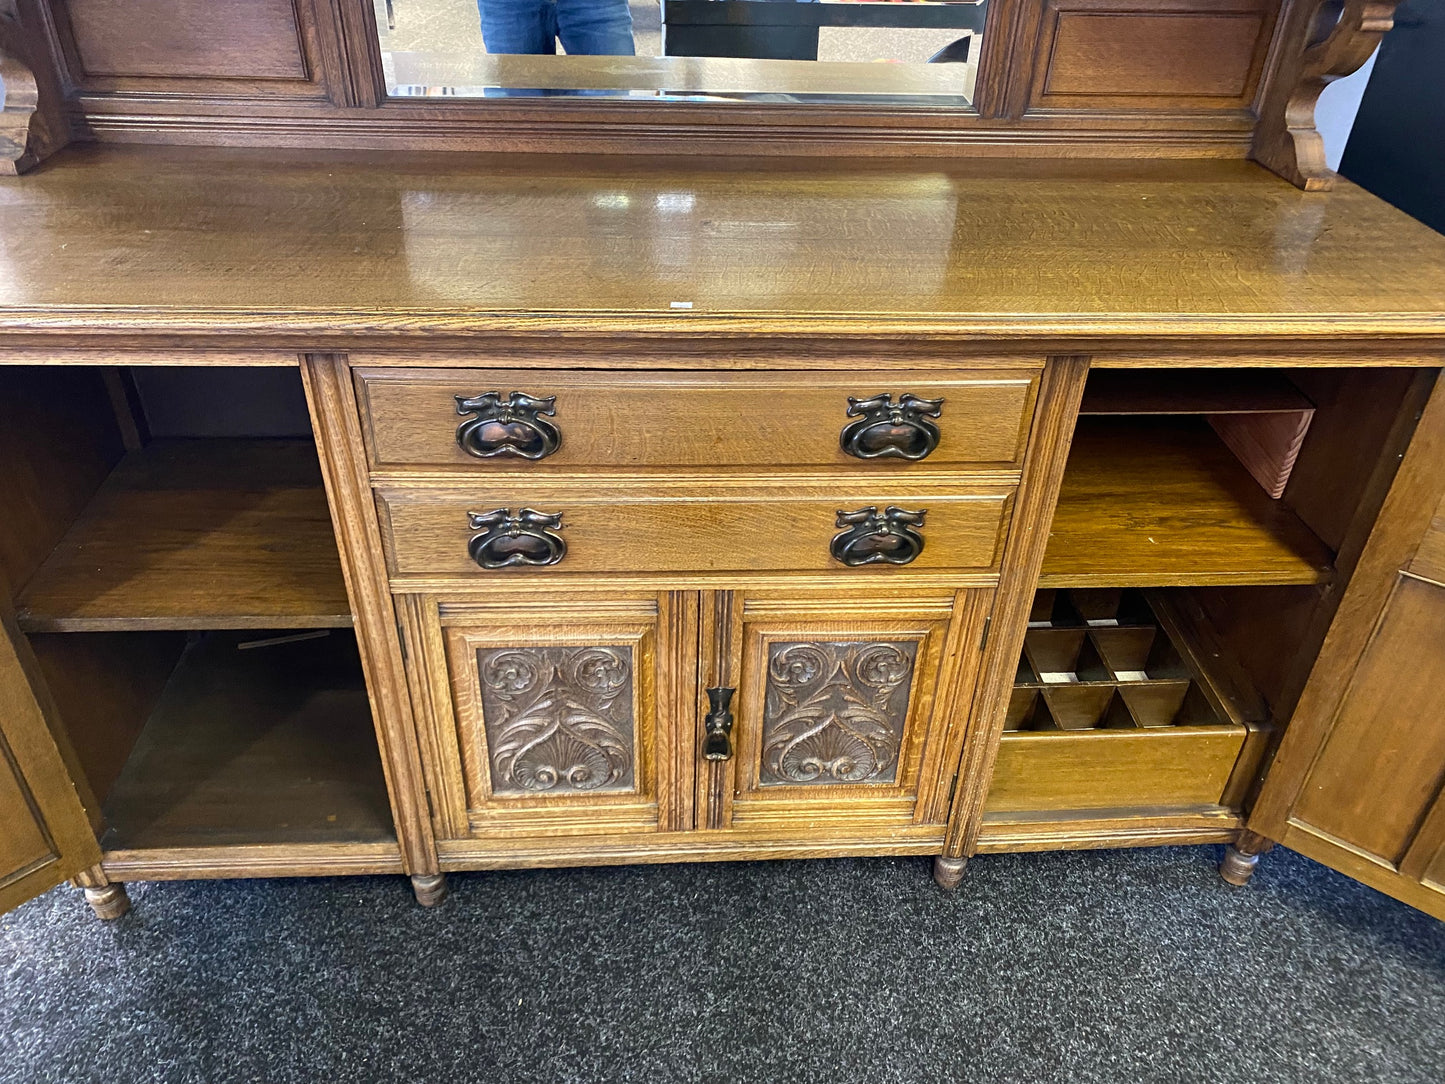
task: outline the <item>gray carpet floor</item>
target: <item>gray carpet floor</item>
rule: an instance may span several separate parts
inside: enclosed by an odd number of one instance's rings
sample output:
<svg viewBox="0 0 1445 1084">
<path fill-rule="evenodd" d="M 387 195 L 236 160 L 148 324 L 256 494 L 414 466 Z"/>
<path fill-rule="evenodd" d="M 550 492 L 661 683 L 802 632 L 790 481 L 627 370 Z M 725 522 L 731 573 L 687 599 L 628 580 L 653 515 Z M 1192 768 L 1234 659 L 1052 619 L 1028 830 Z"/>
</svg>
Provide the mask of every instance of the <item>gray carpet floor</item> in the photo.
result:
<svg viewBox="0 0 1445 1084">
<path fill-rule="evenodd" d="M 415 908 L 402 878 L 134 885 L 134 913 L 111 926 L 92 921 L 74 889 L 61 888 L 0 920 L 0 1081 L 19 1082 L 608 1081 L 890 1082 L 895 1081 L 1320 1082 L 1445 1081 L 1445 926 L 1291 853 L 1268 854 L 1251 888 L 1232 891 L 1215 877 L 1216 847 L 978 858 L 954 897 L 935 890 L 922 859 L 635 867 L 452 876 L 453 896 L 435 912 Z"/>
</svg>

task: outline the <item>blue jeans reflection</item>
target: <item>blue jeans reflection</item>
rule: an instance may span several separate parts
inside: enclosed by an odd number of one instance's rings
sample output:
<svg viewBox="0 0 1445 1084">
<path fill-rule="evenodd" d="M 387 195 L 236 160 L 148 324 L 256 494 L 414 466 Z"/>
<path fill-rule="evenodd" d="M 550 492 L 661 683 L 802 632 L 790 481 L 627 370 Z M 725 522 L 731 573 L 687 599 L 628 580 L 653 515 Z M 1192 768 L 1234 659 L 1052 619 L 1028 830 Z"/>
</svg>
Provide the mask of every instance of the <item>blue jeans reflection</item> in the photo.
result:
<svg viewBox="0 0 1445 1084">
<path fill-rule="evenodd" d="M 635 55 L 631 14 L 626 0 L 479 0 L 484 42 L 488 54 L 555 54 L 557 39 L 569 55 Z"/>
</svg>

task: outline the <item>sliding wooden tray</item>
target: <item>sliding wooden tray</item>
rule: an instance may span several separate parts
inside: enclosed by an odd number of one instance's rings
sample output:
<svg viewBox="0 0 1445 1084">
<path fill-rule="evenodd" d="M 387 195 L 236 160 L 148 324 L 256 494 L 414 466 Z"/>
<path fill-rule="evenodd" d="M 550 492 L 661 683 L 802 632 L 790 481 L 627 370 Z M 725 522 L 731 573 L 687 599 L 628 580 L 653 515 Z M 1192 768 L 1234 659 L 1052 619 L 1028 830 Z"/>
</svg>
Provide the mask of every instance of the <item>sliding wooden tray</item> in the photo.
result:
<svg viewBox="0 0 1445 1084">
<path fill-rule="evenodd" d="M 1092 808 L 1187 807 L 1222 804 L 1239 757 L 1263 713 L 1263 708 L 1227 689 L 1204 669 L 1186 626 L 1166 597 L 1129 590 L 1106 589 L 1071 592 L 1040 591 L 1036 597 L 987 807 L 989 811 L 1049 811 Z"/>
</svg>

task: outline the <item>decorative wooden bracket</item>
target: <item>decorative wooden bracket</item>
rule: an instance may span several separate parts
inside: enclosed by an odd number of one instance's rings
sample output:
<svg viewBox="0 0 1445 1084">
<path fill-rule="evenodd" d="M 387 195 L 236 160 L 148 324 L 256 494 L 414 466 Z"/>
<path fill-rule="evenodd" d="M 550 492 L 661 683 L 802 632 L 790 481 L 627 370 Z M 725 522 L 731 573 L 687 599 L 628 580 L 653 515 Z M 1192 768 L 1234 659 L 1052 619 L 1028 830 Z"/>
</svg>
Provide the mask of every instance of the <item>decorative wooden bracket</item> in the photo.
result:
<svg viewBox="0 0 1445 1084">
<path fill-rule="evenodd" d="M 1336 175 L 1327 167 L 1323 140 L 1315 125 L 1315 110 L 1320 95 L 1327 84 L 1359 69 L 1376 49 L 1383 35 L 1393 27 L 1393 13 L 1401 0 L 1292 0 L 1283 22 L 1282 39 L 1286 51 L 1264 93 L 1251 153 L 1254 159 L 1301 188 L 1312 191 L 1332 189 Z"/>
<path fill-rule="evenodd" d="M 52 87 L 39 78 L 35 69 L 35 38 L 23 20 L 28 13 L 23 12 L 16 0 L 0 0 L 0 79 L 4 85 L 4 100 L 0 112 L 0 175 L 15 175 L 26 171 L 68 142 L 59 110 L 58 94 L 51 94 Z"/>
</svg>

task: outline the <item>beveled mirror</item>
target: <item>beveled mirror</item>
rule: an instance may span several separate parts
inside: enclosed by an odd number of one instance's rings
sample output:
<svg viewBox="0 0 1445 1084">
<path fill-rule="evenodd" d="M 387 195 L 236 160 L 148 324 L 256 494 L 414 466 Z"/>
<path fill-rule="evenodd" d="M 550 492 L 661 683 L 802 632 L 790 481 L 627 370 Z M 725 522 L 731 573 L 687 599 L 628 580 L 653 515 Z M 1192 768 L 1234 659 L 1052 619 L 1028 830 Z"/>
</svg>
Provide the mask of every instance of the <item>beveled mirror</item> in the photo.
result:
<svg viewBox="0 0 1445 1084">
<path fill-rule="evenodd" d="M 388 93 L 394 97 L 587 97 L 688 101 L 888 103 L 971 109 L 988 0 L 491 0 L 374 0 Z"/>
</svg>

